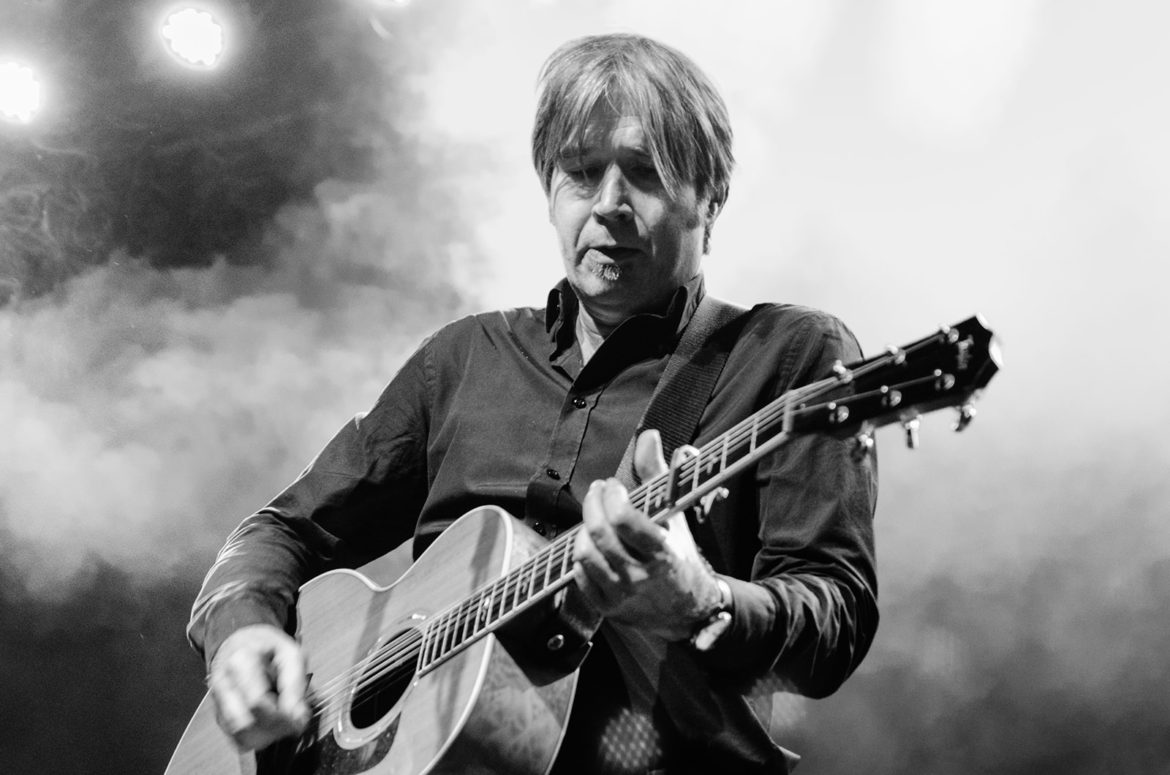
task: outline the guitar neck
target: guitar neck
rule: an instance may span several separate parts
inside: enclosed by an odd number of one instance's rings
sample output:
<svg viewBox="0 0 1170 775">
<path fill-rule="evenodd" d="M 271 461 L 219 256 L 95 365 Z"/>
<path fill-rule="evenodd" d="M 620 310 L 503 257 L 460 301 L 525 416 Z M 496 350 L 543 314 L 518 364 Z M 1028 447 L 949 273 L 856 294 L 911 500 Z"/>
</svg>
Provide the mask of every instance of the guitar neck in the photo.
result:
<svg viewBox="0 0 1170 775">
<path fill-rule="evenodd" d="M 839 384 L 839 378 L 832 378 L 788 393 L 704 446 L 698 455 L 640 485 L 629 493 L 630 504 L 659 524 L 671 513 L 692 507 L 727 480 L 788 439 L 785 427 L 796 423 L 804 409 L 797 411 L 798 404 Z M 554 594 L 573 581 L 572 548 L 579 526 L 574 526 L 501 578 L 479 590 L 456 606 L 433 617 L 429 622 L 422 647 L 419 668 L 423 673 L 437 666 L 480 637 L 497 629 Z"/>
<path fill-rule="evenodd" d="M 977 315 L 901 348 L 889 348 L 885 353 L 847 367 L 837 362 L 831 376 L 787 392 L 699 449 L 698 453 L 674 462 L 670 469 L 630 491 L 630 503 L 654 522 L 662 523 L 670 513 L 694 507 L 732 477 L 797 434 L 824 432 L 839 436 L 858 433 L 867 438 L 874 428 L 896 421 L 915 422 L 918 414 L 946 406 L 964 405 L 999 369 L 1000 357 L 992 333 Z M 429 671 L 482 636 L 501 627 L 573 581 L 572 549 L 578 527 L 573 527 L 493 583 L 488 584 L 458 604 L 431 617 L 425 630 L 419 665 L 420 673 Z M 964 428 L 971 411 L 957 428 Z"/>
</svg>

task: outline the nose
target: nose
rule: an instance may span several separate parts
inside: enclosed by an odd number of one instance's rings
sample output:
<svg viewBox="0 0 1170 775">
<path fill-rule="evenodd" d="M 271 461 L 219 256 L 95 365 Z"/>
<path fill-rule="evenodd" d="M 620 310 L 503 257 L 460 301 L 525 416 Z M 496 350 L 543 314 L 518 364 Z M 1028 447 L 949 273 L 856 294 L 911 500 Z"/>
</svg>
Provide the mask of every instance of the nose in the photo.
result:
<svg viewBox="0 0 1170 775">
<path fill-rule="evenodd" d="M 611 163 L 606 169 L 598 187 L 592 211 L 597 219 L 603 221 L 623 221 L 632 219 L 633 213 L 629 197 L 629 185 L 619 165 Z"/>
</svg>

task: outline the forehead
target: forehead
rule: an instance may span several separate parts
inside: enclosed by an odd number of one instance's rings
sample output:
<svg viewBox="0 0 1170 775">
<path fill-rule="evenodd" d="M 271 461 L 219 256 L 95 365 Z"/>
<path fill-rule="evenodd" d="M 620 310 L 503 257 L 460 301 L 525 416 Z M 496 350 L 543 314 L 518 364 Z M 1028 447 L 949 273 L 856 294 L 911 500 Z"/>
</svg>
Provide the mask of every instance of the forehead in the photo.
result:
<svg viewBox="0 0 1170 775">
<path fill-rule="evenodd" d="M 649 155 L 649 142 L 641 119 L 637 116 L 621 114 L 610 108 L 598 108 L 590 114 L 578 136 L 576 144 L 572 143 L 562 151 L 562 157 L 600 154 L 614 152 L 629 152 Z"/>
</svg>

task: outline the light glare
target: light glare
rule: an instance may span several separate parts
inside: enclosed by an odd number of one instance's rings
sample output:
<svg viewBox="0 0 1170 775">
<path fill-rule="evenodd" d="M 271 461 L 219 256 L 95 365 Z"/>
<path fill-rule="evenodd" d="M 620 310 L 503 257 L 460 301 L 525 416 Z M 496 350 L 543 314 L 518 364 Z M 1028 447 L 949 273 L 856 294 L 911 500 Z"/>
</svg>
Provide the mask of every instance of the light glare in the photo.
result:
<svg viewBox="0 0 1170 775">
<path fill-rule="evenodd" d="M 162 29 L 162 34 L 173 54 L 187 64 L 211 69 L 219 62 L 224 50 L 224 31 L 222 26 L 210 12 L 192 8 L 185 8 L 168 15 Z"/>
<path fill-rule="evenodd" d="M 33 70 L 28 66 L 13 62 L 0 63 L 0 116 L 7 121 L 28 124 L 40 110 L 42 103 L 42 87 Z"/>
</svg>

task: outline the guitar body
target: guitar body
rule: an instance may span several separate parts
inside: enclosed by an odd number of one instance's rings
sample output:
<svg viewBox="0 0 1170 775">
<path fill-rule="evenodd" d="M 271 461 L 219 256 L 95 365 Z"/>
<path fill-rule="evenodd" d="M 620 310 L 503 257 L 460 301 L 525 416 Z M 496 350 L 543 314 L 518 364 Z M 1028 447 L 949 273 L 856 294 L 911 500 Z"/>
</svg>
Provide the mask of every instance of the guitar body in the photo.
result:
<svg viewBox="0 0 1170 775">
<path fill-rule="evenodd" d="M 421 637 L 420 628 L 431 616 L 470 596 L 542 547 L 545 541 L 499 508 L 487 507 L 469 512 L 448 528 L 401 578 L 389 587 L 377 587 L 358 572 L 344 570 L 327 573 L 303 585 L 298 604 L 298 637 L 307 655 L 317 733 L 261 753 L 260 775 L 275 772 L 321 775 L 413 775 L 420 773 L 541 773 L 548 771 L 563 735 L 576 684 L 576 673 L 550 675 L 528 671 L 493 634 L 485 635 L 426 673 L 417 676 L 412 662 L 397 679 L 380 679 L 375 666 L 387 654 L 403 653 Z M 166 775 L 251 775 L 258 772 L 252 756 L 237 753 L 231 740 L 217 728 L 209 696 L 198 708 L 166 771 Z M 354 703 L 360 688 L 379 687 L 377 705 Z"/>
</svg>

